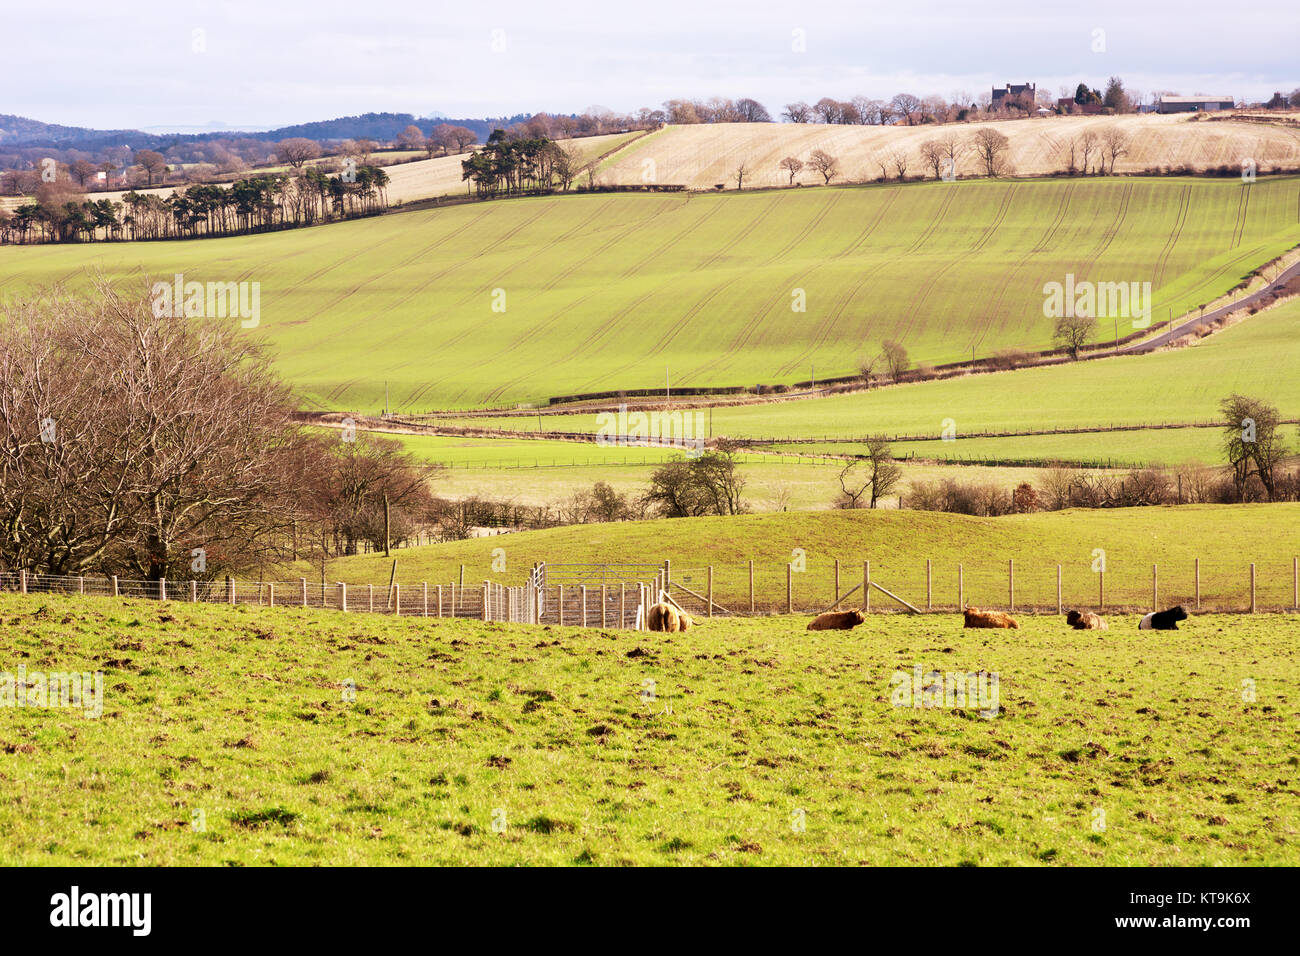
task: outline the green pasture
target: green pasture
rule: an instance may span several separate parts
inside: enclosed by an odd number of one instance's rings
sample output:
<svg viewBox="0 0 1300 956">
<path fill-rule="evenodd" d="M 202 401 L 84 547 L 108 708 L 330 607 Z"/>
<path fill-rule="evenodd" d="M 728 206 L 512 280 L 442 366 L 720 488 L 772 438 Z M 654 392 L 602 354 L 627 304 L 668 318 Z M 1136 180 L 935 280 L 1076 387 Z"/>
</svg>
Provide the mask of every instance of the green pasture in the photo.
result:
<svg viewBox="0 0 1300 956">
<path fill-rule="evenodd" d="M 0 595 L 0 668 L 40 685 L 33 672 L 101 672 L 101 710 L 29 706 L 0 709 L 0 862 L 10 865 L 809 865 L 1294 865 L 1297 861 L 1295 648 L 1292 623 L 1280 617 L 1195 617 L 1179 632 L 1137 632 L 1135 617 L 1115 617 L 1108 633 L 1070 631 L 1056 618 L 1033 619 L 1017 632 L 965 631 L 956 617 L 874 618 L 853 632 L 807 632 L 804 616 L 709 622 L 683 634 L 346 616 L 339 612 Z"/>
<path fill-rule="evenodd" d="M 1152 282 L 1155 320 L 1193 309 L 1230 289 L 1250 270 L 1300 241 L 1300 178 L 1271 178 L 1248 187 L 1233 181 L 1100 178 L 1068 181 L 979 181 L 710 195 L 584 195 L 510 200 L 421 211 L 265 235 L 194 241 L 0 248 L 0 283 L 8 293 L 58 281 L 79 285 L 91 269 L 125 280 L 183 275 L 190 280 L 260 282 L 262 336 L 276 348 L 280 368 L 308 406 L 365 411 L 381 409 L 386 388 L 397 411 L 544 401 L 550 396 L 597 390 L 678 385 L 756 385 L 850 374 L 886 338 L 900 339 L 916 360 L 937 363 L 991 354 L 1004 346 L 1049 346 L 1052 322 L 1043 316 L 1044 284 L 1051 281 Z M 1028 385 L 988 409 L 957 387 L 943 416 L 971 422 L 1002 410 L 1030 416 L 1044 407 L 1023 397 L 1039 380 L 1024 372 Z M 1068 396 L 1079 414 L 1138 415 L 1142 394 Z M 908 416 L 881 407 L 871 416 L 900 428 L 910 422 L 937 427 L 907 396 Z M 1159 371 L 1144 377 L 1157 404 L 1166 403 Z M 859 406 L 828 406 L 829 424 L 839 424 Z M 787 425 L 765 411 L 747 429 Z"/>
</svg>

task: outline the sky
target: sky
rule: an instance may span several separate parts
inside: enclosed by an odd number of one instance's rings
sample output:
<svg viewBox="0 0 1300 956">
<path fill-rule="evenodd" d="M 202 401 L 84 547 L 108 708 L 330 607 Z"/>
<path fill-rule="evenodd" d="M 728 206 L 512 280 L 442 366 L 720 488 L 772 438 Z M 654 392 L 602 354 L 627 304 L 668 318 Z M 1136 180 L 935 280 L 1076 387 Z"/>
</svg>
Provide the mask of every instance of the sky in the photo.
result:
<svg viewBox="0 0 1300 956">
<path fill-rule="evenodd" d="M 1222 95 L 1255 101 L 1300 86 L 1300 3 L 1265 0 L 1255 4 L 1127 2 L 915 2 L 711 0 L 558 0 L 472 4 L 409 0 L 367 4 L 348 0 L 69 0 L 46 5 L 7 0 L 0 28 L 6 57 L 0 111 L 59 124 L 105 128 L 176 129 L 194 127 L 265 128 L 373 111 L 468 117 L 580 111 L 597 104 L 623 113 L 673 98 L 754 97 L 776 115 L 785 103 L 831 97 L 977 94 L 996 84 L 1033 82 L 1054 92 L 1083 80 L 1100 89 L 1111 74 L 1121 76 L 1130 90 Z"/>
</svg>

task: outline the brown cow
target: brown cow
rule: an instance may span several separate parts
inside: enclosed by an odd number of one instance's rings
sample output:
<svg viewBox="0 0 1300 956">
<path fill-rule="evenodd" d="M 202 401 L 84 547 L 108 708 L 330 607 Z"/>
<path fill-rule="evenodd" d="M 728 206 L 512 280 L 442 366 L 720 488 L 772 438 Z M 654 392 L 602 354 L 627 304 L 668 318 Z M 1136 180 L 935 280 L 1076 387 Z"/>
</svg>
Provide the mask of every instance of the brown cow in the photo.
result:
<svg viewBox="0 0 1300 956">
<path fill-rule="evenodd" d="M 1108 623 L 1096 613 L 1088 611 L 1082 612 L 1071 609 L 1066 616 L 1067 622 L 1072 628 L 1082 630 L 1108 630 Z"/>
<path fill-rule="evenodd" d="M 811 631 L 824 630 L 849 630 L 864 622 L 864 616 L 861 610 L 855 609 L 850 611 L 829 611 L 821 614 L 808 624 L 807 629 Z"/>
<path fill-rule="evenodd" d="M 1018 622 L 1007 613 L 998 611 L 986 611 L 972 606 L 964 609 L 964 628 L 988 628 L 1019 629 Z"/>
</svg>

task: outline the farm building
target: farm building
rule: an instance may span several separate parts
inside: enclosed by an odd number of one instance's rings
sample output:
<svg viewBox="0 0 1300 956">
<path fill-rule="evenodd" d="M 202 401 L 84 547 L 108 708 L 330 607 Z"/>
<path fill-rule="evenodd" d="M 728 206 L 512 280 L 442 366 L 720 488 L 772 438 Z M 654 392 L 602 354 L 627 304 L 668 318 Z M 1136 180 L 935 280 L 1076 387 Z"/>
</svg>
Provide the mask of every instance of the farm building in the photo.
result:
<svg viewBox="0 0 1300 956">
<path fill-rule="evenodd" d="M 1034 105 L 1036 94 L 1036 84 L 1008 84 L 1002 88 L 992 88 L 991 110 L 996 110 L 1006 106 L 1019 105 L 1027 109 Z"/>
<path fill-rule="evenodd" d="M 1164 114 L 1186 112 L 1214 111 L 1233 108 L 1235 104 L 1233 97 L 1217 96 L 1163 96 L 1157 101 L 1156 112 Z"/>
</svg>

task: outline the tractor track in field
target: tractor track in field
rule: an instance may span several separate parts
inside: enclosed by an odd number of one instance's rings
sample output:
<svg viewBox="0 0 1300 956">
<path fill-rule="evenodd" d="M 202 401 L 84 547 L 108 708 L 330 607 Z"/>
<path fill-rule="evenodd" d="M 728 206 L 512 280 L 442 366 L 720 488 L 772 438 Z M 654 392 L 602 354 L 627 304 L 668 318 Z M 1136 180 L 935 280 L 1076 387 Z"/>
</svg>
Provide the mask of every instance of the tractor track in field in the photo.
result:
<svg viewBox="0 0 1300 956">
<path fill-rule="evenodd" d="M 494 356 L 492 362 L 498 362 L 504 356 L 523 348 L 534 340 L 547 334 L 554 325 L 601 290 L 601 287 L 594 287 L 584 295 L 560 308 L 542 321 L 532 324 L 526 332 L 508 345 L 504 351 Z M 628 225 L 615 237 L 604 245 L 609 248 L 643 229 L 646 224 L 665 212 L 676 207 L 666 204 L 645 220 L 638 220 Z M 542 287 L 542 291 L 549 291 L 573 274 L 587 260 L 580 258 Z M 530 373 L 525 373 L 498 386 L 485 397 L 485 401 L 493 401 L 508 388 L 526 379 Z M 640 262 L 646 262 L 675 245 L 685 233 L 680 232 Z M 407 403 L 419 400 L 435 382 L 431 380 L 420 388 L 407 399 Z M 708 213 L 702 221 L 706 221 L 712 213 Z M 464 397 L 464 390 L 456 398 Z"/>
<path fill-rule="evenodd" d="M 1248 221 L 1249 201 L 1251 190 L 1249 185 L 1243 184 L 1241 197 L 1239 203 L 1237 221 L 1234 228 L 1233 239 L 1231 248 L 1236 248 L 1244 239 L 1244 232 Z"/>
<path fill-rule="evenodd" d="M 566 358 L 547 363 L 553 366 L 572 359 L 586 347 L 586 343 L 602 337 L 609 331 L 610 327 L 629 311 L 642 303 L 666 285 L 678 281 L 675 277 L 644 294 L 603 322 L 584 343 L 573 350 Z M 678 231 L 666 242 L 621 274 L 619 278 L 625 278 L 638 271 L 645 265 L 672 249 L 688 234 L 684 231 Z M 533 373 L 528 371 L 492 389 L 485 397 L 485 401 L 496 401 L 505 391 L 525 380 Z M 694 271 L 706 267 L 748 234 L 756 223 L 751 223 L 750 227 L 741 235 L 735 237 L 721 250 Z M 594 294 L 594 290 L 545 322 L 549 326 L 562 315 Z M 716 204 L 696 224 L 695 228 L 712 219 L 721 206 Z M 533 334 L 540 333 L 542 326 L 538 326 Z"/>
<path fill-rule="evenodd" d="M 763 309 L 750 318 L 736 335 L 727 349 L 709 361 L 688 373 L 689 380 L 716 368 L 728 359 L 742 351 L 753 335 L 780 301 L 784 301 L 784 295 L 778 295 Z M 855 253 L 876 229 L 896 202 L 900 193 L 899 189 L 890 190 L 889 198 L 882 202 L 875 215 L 848 246 L 829 261 L 835 262 L 843 260 Z M 816 217 L 814 222 L 800 232 L 800 239 L 810 234 L 815 226 L 820 224 L 829 207 Z M 763 264 L 770 265 L 796 247 L 791 243 Z M 854 295 L 861 286 L 861 281 L 853 289 Z M 825 264 L 814 266 L 814 272 Z"/>
<path fill-rule="evenodd" d="M 840 316 L 856 294 L 861 283 L 839 298 L 814 331 L 809 343 L 799 355 L 779 368 L 777 376 L 788 374 L 808 360 L 827 341 L 839 320 Z M 1014 186 L 1006 194 L 993 224 L 987 228 L 975 245 L 960 257 L 951 258 L 945 266 L 924 285 L 923 298 L 935 287 L 938 276 L 952 268 L 963 258 L 978 251 L 1000 224 L 1009 208 L 1009 201 L 1015 190 Z M 930 227 L 923 234 L 924 240 L 918 238 L 904 255 L 917 253 L 939 229 L 955 195 L 955 191 L 946 198 Z M 905 328 L 899 332 L 900 337 L 907 332 Z"/>
<path fill-rule="evenodd" d="M 1114 219 L 1090 254 L 1090 258 L 1080 274 L 1085 276 L 1090 275 L 1097 262 L 1108 248 L 1120 231 L 1127 216 L 1134 184 L 1129 183 L 1124 186 Z"/>
<path fill-rule="evenodd" d="M 678 318 L 660 337 L 656 344 L 634 363 L 628 364 L 610 374 L 616 375 L 649 357 L 662 354 L 674 338 L 711 302 L 725 290 L 743 279 L 745 275 L 739 275 L 715 286 Z M 705 271 L 754 233 L 776 210 L 778 204 L 770 203 L 764 211 L 756 216 L 737 234 L 691 272 L 697 273 Z M 559 362 L 566 362 L 575 358 L 606 334 L 636 308 L 676 279 L 649 291 L 602 323 L 594 335 L 585 340 Z"/>
<path fill-rule="evenodd" d="M 1054 219 L 1049 225 L 1042 236 L 1029 253 L 1029 257 L 1045 254 L 1053 248 L 1053 243 L 1068 214 L 1068 208 L 1077 184 L 1070 182 L 1064 191 Z M 1008 289 L 1017 282 L 1026 265 L 1023 259 L 1015 269 L 1007 272 L 991 299 L 993 305 L 990 311 L 991 316 L 999 314 Z M 977 348 L 985 333 L 981 333 L 972 344 L 972 348 Z"/>
<path fill-rule="evenodd" d="M 1175 219 L 1174 227 L 1168 239 L 1157 260 L 1153 275 L 1153 287 L 1159 287 L 1161 283 L 1170 256 L 1180 237 L 1190 209 L 1192 190 L 1192 184 L 1186 184 L 1180 194 L 1179 206 Z"/>
</svg>

